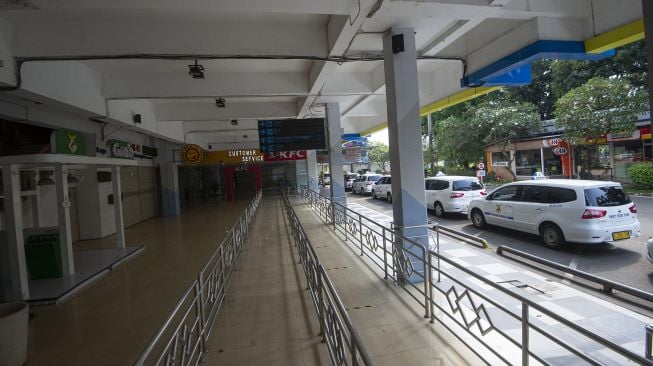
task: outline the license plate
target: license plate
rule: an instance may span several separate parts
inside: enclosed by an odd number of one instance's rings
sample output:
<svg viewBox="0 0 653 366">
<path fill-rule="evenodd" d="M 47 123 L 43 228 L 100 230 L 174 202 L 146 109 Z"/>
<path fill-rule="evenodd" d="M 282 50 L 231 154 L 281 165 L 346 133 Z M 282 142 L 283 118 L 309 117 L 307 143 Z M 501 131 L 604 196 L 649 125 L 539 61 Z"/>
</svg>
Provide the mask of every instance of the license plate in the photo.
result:
<svg viewBox="0 0 653 366">
<path fill-rule="evenodd" d="M 630 232 L 628 231 L 623 231 L 619 232 L 616 232 L 612 233 L 612 237 L 614 241 L 619 240 L 629 239 L 630 237 Z"/>
</svg>

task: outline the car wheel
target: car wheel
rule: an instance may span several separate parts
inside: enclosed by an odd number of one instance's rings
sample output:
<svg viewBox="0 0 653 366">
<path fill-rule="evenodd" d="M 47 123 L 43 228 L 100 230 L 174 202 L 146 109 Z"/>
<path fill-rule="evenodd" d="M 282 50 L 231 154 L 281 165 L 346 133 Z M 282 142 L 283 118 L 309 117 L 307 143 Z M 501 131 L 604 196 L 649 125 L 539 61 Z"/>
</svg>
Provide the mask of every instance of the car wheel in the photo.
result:
<svg viewBox="0 0 653 366">
<path fill-rule="evenodd" d="M 554 249 L 558 249 L 563 245 L 565 241 L 564 236 L 562 232 L 558 226 L 554 224 L 546 224 L 541 227 L 540 232 L 541 237 L 547 247 Z"/>
<path fill-rule="evenodd" d="M 390 203 L 392 203 L 392 197 L 391 193 L 387 193 L 387 201 Z"/>
<path fill-rule="evenodd" d="M 435 215 L 440 218 L 445 216 L 445 211 L 441 203 L 440 202 L 436 202 L 435 201 L 434 206 Z"/>
<path fill-rule="evenodd" d="M 474 209 L 471 214 L 471 217 L 472 223 L 475 227 L 480 229 L 485 228 L 487 224 L 483 214 L 479 209 Z"/>
</svg>

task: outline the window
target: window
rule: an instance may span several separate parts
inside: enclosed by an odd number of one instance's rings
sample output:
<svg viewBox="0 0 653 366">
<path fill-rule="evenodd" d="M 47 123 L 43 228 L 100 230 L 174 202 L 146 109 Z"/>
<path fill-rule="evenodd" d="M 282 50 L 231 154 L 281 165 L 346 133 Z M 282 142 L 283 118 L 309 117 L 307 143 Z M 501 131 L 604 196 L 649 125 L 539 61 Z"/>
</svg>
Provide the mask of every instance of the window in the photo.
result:
<svg viewBox="0 0 653 366">
<path fill-rule="evenodd" d="M 545 203 L 546 199 L 546 188 L 541 186 L 537 186 L 524 186 L 522 189 L 521 196 L 520 200 L 524 202 L 539 203 Z"/>
<path fill-rule="evenodd" d="M 465 179 L 467 180 L 462 180 L 454 181 L 453 184 L 452 190 L 455 191 L 470 191 L 479 190 L 483 189 L 483 185 L 479 180 L 473 179 Z"/>
<path fill-rule="evenodd" d="M 509 186 L 499 189 L 492 194 L 491 197 L 492 200 L 503 201 L 516 201 L 519 193 L 520 186 L 515 185 Z"/>
<path fill-rule="evenodd" d="M 387 184 L 388 182 L 388 178 L 386 177 L 382 177 L 384 178 L 379 179 L 376 184 L 378 185 Z"/>
<path fill-rule="evenodd" d="M 527 150 L 517 151 L 515 160 L 516 172 L 517 176 L 531 176 L 537 171 L 541 171 L 541 153 L 540 149 L 535 149 L 533 150 Z"/>
<path fill-rule="evenodd" d="M 426 183 L 426 190 L 443 190 L 448 188 L 449 187 L 449 183 L 448 181 L 436 180 L 427 180 Z"/>
<path fill-rule="evenodd" d="M 550 187 L 549 186 L 547 196 L 546 203 L 559 203 L 572 202 L 576 200 L 577 196 L 575 190 L 566 188 Z"/>
<path fill-rule="evenodd" d="M 379 175 L 372 175 L 367 177 L 367 181 L 371 181 L 374 182 L 378 181 L 383 176 Z"/>
<path fill-rule="evenodd" d="M 501 166 L 506 167 L 509 165 L 510 157 L 510 153 L 508 152 L 505 153 L 501 152 L 493 152 L 491 155 L 491 162 L 492 166 Z"/>
<path fill-rule="evenodd" d="M 391 177 L 385 177 L 385 181 L 384 184 L 391 184 Z"/>
<path fill-rule="evenodd" d="M 625 193 L 621 187 L 617 186 L 604 186 L 606 187 L 585 188 L 585 195 L 586 205 L 590 207 L 600 207 L 621 206 L 632 202 L 629 196 Z"/>
</svg>

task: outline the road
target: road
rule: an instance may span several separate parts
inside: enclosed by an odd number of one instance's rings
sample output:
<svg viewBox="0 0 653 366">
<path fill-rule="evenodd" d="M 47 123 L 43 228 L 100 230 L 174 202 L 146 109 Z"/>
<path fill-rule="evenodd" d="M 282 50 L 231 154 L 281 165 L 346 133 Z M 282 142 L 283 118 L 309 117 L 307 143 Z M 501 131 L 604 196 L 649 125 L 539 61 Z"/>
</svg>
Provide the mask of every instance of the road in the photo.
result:
<svg viewBox="0 0 653 366">
<path fill-rule="evenodd" d="M 554 250 L 544 247 L 538 236 L 528 234 L 501 228 L 493 227 L 482 230 L 475 228 L 463 215 L 451 215 L 435 220 L 441 224 L 476 236 L 485 239 L 493 246 L 506 245 L 558 263 L 625 284 L 649 292 L 653 292 L 653 265 L 646 260 L 645 251 L 645 244 L 649 237 L 653 236 L 653 198 L 649 197 L 638 196 L 633 198 L 638 207 L 638 217 L 641 223 L 642 235 L 637 238 L 611 243 L 607 243 L 596 245 L 568 244 L 562 250 Z M 348 201 L 358 203 L 392 217 L 392 206 L 384 200 L 375 200 L 368 196 L 363 197 L 348 193 Z M 429 217 L 434 217 L 433 213 L 429 211 Z"/>
</svg>

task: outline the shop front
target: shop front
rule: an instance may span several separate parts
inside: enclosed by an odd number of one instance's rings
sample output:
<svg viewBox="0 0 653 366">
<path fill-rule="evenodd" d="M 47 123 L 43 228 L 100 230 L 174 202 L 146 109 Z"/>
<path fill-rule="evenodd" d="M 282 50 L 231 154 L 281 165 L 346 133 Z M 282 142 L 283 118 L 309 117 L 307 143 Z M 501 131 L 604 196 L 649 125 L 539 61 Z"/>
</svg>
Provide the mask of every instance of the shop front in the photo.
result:
<svg viewBox="0 0 653 366">
<path fill-rule="evenodd" d="M 515 175 L 517 179 L 529 179 L 537 173 L 541 173 L 546 176 L 552 178 L 561 178 L 568 177 L 570 173 L 569 171 L 571 150 L 559 136 L 552 136 L 545 138 L 540 138 L 517 141 L 511 144 L 502 150 L 499 146 L 491 145 L 487 147 L 488 170 L 494 172 L 498 178 L 505 179 L 511 179 Z"/>
</svg>

